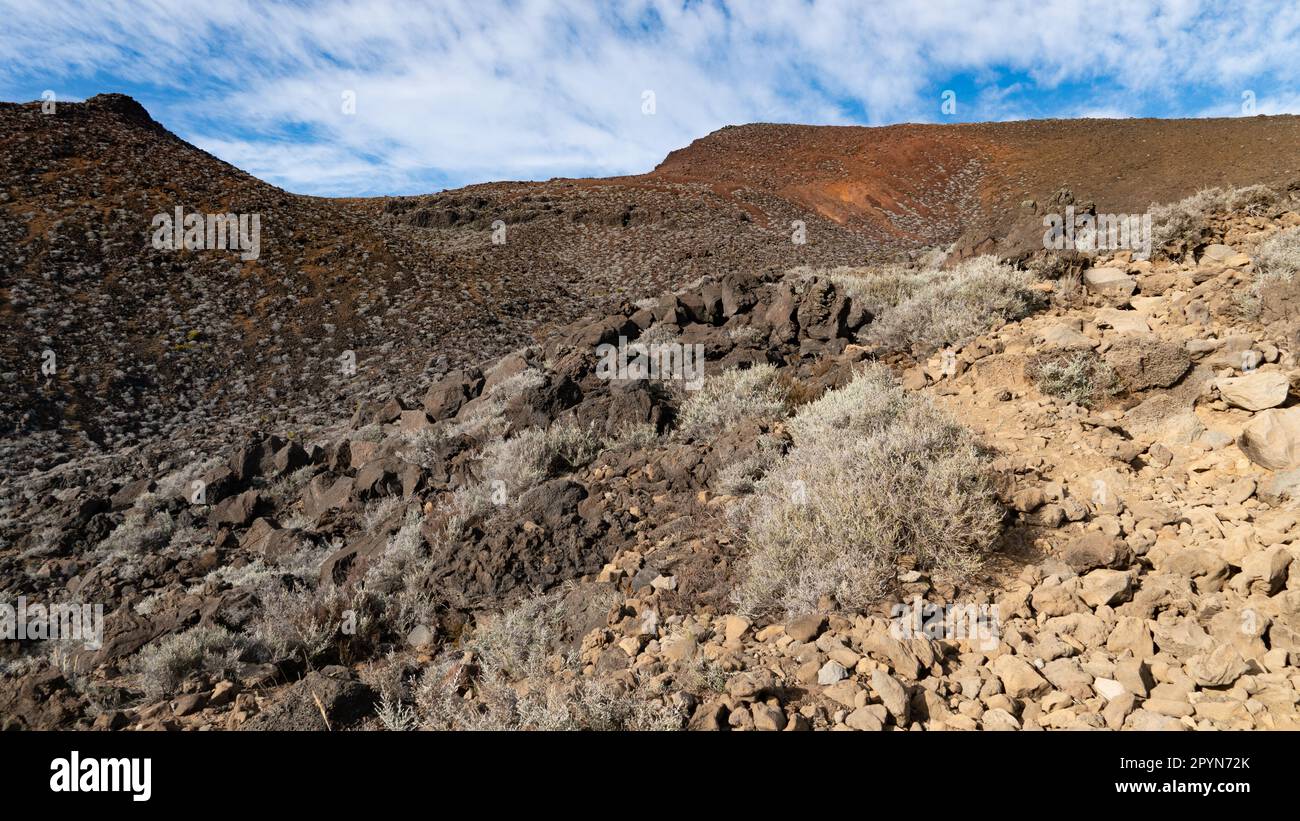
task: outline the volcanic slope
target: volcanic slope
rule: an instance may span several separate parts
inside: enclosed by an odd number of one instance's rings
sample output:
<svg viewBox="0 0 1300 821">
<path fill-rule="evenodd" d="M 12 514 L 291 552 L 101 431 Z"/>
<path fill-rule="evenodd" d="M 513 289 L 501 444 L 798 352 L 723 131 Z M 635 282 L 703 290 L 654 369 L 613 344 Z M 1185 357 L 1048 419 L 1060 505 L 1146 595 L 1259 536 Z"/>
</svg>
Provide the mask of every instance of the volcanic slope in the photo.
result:
<svg viewBox="0 0 1300 821">
<path fill-rule="evenodd" d="M 1016 254 L 1038 240 L 1043 209 L 1067 201 L 1128 213 L 1211 186 L 1263 182 L 1284 190 L 1295 178 L 1300 135 L 1295 117 L 1206 120 L 1090 120 L 855 128 L 757 124 L 725 128 L 672 153 L 651 173 L 632 177 L 491 183 L 414 198 L 326 199 L 294 195 L 262 182 L 175 137 L 128 96 L 106 94 L 43 114 L 39 104 L 0 104 L 0 240 L 9 250 L 0 260 L 0 372 L 7 386 L 0 400 L 3 472 L 60 460 L 89 443 L 110 448 L 169 434 L 225 437 L 235 428 L 316 424 L 368 397 L 398 395 L 415 400 L 441 372 L 515 349 L 554 327 L 711 275 L 845 264 L 956 243 L 956 256 L 988 251 Z M 259 213 L 262 251 L 254 261 L 229 251 L 168 251 L 151 248 L 151 218 L 180 206 L 188 213 Z"/>
</svg>

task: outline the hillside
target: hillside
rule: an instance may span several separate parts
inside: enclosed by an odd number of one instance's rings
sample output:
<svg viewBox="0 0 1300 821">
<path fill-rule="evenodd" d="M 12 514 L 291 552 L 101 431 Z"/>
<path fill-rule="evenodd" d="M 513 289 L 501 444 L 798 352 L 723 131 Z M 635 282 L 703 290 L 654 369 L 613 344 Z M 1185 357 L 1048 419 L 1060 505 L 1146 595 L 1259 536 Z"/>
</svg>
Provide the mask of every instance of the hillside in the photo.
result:
<svg viewBox="0 0 1300 821">
<path fill-rule="evenodd" d="M 1181 259 L 1099 255 L 1082 275 L 1042 278 L 984 258 L 943 271 L 888 266 L 759 276 L 736 273 L 549 334 L 544 343 L 439 379 L 415 407 L 395 397 L 362 406 L 350 421 L 301 437 L 273 430 L 189 464 L 146 452 L 74 462 L 29 480 L 5 500 L 4 592 L 38 601 L 68 594 L 108 604 L 103 643 L 10 648 L 0 699 L 8 726 L 160 729 L 463 728 L 927 729 L 1108 728 L 1145 729 L 1294 728 L 1300 700 L 1296 492 L 1300 437 L 1294 405 L 1299 214 L 1293 200 L 1250 192 L 1250 214 L 1195 200 L 1196 252 Z M 601 376 L 599 344 L 616 338 L 702 345 L 707 359 L 702 388 Z"/>
<path fill-rule="evenodd" d="M 0 643 L 0 729 L 683 729 L 716 730 L 1295 729 L 1300 711 L 1300 309 L 1300 196 L 1289 186 L 1294 120 L 1031 123 L 877 129 L 747 126 L 711 134 L 639 178 L 491 184 L 422 197 L 332 201 L 285 194 L 177 140 L 126 97 L 99 96 L 46 122 L 36 106 L 5 106 L 0 234 L 14 249 L 3 275 L 5 449 L 0 456 L 0 600 L 102 605 L 99 640 L 24 638 Z M 1055 255 L 1016 238 L 1034 218 L 1005 205 L 1066 190 L 1077 204 L 1141 210 L 1155 197 L 1153 257 L 1121 250 Z M 261 213 L 261 255 L 156 249 L 149 220 L 175 208 Z M 791 243 L 785 225 L 804 219 L 810 242 Z M 1214 158 L 1208 147 L 1228 138 L 1242 147 Z M 356 374 L 337 368 L 343 350 L 356 351 Z M 54 374 L 40 373 L 45 349 L 57 353 Z"/>
<path fill-rule="evenodd" d="M 224 435 L 216 420 L 240 419 L 239 426 L 322 424 L 338 407 L 387 392 L 414 400 L 439 373 L 502 353 L 581 316 L 730 271 L 778 272 L 797 265 L 855 264 L 955 242 L 954 259 L 979 251 L 1019 255 L 1038 246 L 1048 202 L 1092 203 L 1098 210 L 1137 212 L 1212 185 L 1291 184 L 1300 136 L 1295 117 L 1181 121 L 1097 120 L 861 128 L 754 125 L 723 129 L 673 153 L 648 175 L 608 179 L 486 184 L 422 197 L 330 200 L 297 196 L 266 185 L 173 136 L 129 97 L 103 95 L 44 116 L 38 104 L 0 104 L 0 168 L 7 182 L 0 205 L 0 237 L 14 251 L 0 261 L 0 370 L 8 387 L 0 404 L 5 473 L 93 448 L 122 447 L 180 430 L 188 437 Z M 262 252 L 256 261 L 217 251 L 157 251 L 149 243 L 151 218 L 180 206 L 190 212 L 259 213 Z M 61 364 L 52 376 L 41 372 L 46 350 Z M 355 355 L 357 374 L 345 374 L 338 357 Z M 792 242 L 794 220 L 805 223 L 805 244 Z M 498 219 L 506 225 L 503 244 L 491 240 Z"/>
</svg>

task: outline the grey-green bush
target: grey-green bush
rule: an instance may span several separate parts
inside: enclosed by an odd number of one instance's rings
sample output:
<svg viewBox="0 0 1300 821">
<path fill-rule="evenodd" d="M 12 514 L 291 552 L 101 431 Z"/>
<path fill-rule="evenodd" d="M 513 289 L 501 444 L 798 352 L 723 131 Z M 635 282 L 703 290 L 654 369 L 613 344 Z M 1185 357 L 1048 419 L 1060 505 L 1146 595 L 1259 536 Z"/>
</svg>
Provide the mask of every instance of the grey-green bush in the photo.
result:
<svg viewBox="0 0 1300 821">
<path fill-rule="evenodd" d="M 1103 360 L 1090 350 L 1052 353 L 1040 356 L 1029 363 L 1027 373 L 1042 393 L 1080 406 L 1089 407 L 1105 396 L 1113 394 L 1118 387 L 1118 379 L 1113 369 Z"/>
<path fill-rule="evenodd" d="M 864 332 L 868 338 L 891 349 L 927 354 L 947 345 L 959 345 L 1002 324 L 1022 318 L 1046 304 L 1043 295 L 1034 288 L 1035 278 L 1031 273 L 1013 268 L 989 255 L 962 261 L 949 270 L 920 270 L 893 265 L 864 269 L 834 269 L 824 274 L 872 312 L 874 320 Z"/>
<path fill-rule="evenodd" d="M 685 438 L 694 438 L 710 434 L 745 420 L 761 421 L 774 421 L 783 417 L 789 412 L 787 386 L 777 378 L 778 372 L 772 365 L 760 364 L 746 369 L 731 369 L 705 379 L 700 389 L 689 393 L 677 416 L 677 434 Z"/>
<path fill-rule="evenodd" d="M 994 492 L 990 459 L 969 432 L 919 394 L 904 392 L 881 366 L 871 366 L 842 388 L 801 409 L 789 425 L 796 444 L 779 467 L 767 474 L 745 503 L 744 520 L 748 549 L 734 598 L 743 613 L 806 612 L 817 607 L 822 597 L 830 594 L 844 610 L 859 611 L 883 597 L 893 586 L 902 556 L 913 556 L 918 567 L 962 578 L 978 567 L 1000 530 L 1003 511 Z"/>
</svg>

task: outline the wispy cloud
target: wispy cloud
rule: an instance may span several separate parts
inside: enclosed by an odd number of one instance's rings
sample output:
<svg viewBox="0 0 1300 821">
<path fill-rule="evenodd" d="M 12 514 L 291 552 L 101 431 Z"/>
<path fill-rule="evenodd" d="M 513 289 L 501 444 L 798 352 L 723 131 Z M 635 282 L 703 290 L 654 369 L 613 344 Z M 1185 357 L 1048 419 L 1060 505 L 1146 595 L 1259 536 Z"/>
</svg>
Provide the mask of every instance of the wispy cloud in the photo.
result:
<svg viewBox="0 0 1300 821">
<path fill-rule="evenodd" d="M 410 193 L 482 180 L 642 172 L 670 151 L 722 125 L 758 121 L 873 124 L 1051 116 L 1172 116 L 1241 115 L 1241 92 L 1254 90 L 1259 113 L 1295 110 L 1300 8 L 1289 2 L 1002 0 L 982 4 L 951 0 L 710 2 L 638 0 L 616 4 L 530 0 L 390 0 L 289 3 L 101 0 L 85 4 L 43 0 L 0 0 L 0 97 L 33 100 L 47 87 L 71 98 L 115 89 L 136 95 L 167 126 L 216 155 L 290 190 L 320 194 Z M 940 109 L 944 89 L 958 95 L 955 116 Z M 344 113 L 343 92 L 355 92 L 355 114 Z"/>
</svg>

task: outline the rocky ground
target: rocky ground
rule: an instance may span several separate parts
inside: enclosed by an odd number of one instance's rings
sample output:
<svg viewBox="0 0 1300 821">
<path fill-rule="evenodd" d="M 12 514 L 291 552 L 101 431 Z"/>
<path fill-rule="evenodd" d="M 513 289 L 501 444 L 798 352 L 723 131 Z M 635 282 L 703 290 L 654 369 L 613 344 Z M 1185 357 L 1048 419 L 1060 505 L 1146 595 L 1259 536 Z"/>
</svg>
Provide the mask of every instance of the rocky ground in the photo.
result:
<svg viewBox="0 0 1300 821">
<path fill-rule="evenodd" d="M 1160 211 L 1157 254 L 908 255 L 861 264 L 880 231 L 847 228 L 823 256 L 798 255 L 767 219 L 812 215 L 757 184 L 741 196 L 690 180 L 691 154 L 673 156 L 652 180 L 495 185 L 427 197 L 331 202 L 292 197 L 217 164 L 201 168 L 216 202 L 294 214 L 294 235 L 273 237 L 263 261 L 224 274 L 220 259 L 153 260 L 132 248 L 131 193 L 89 165 L 74 174 L 60 162 L 81 129 L 102 136 L 162 184 L 185 170 L 146 162 L 176 140 L 123 98 L 96 98 L 67 115 L 60 140 L 28 122 L 39 108 L 5 108 L 35 202 L 0 202 L 6 236 L 24 236 L 5 276 L 8 363 L 30 354 L 32 334 L 62 333 L 112 353 L 46 383 L 13 373 L 5 396 L 21 434 L 8 439 L 0 498 L 0 601 L 102 603 L 104 641 L 7 641 L 0 644 L 0 719 L 7 728 L 184 729 L 1145 729 L 1294 728 L 1300 715 L 1300 572 L 1295 572 L 1299 481 L 1300 205 L 1287 186 L 1201 195 Z M 678 379 L 608 378 L 599 346 L 620 342 L 703 347 L 705 379 L 697 392 Z M 364 338 L 357 380 L 287 389 L 272 376 L 321 344 L 310 316 Z M 158 328 L 175 329 L 174 345 L 237 341 L 242 359 L 207 350 L 188 367 L 156 368 Z M 541 316 L 524 287 L 545 267 L 572 291 Z M 439 328 L 442 341 L 414 354 L 394 324 Z M 59 261 L 83 245 L 49 238 L 89 228 L 103 257 Z M 689 281 L 647 278 L 648 260 L 688 262 Z M 508 242 L 490 267 L 488 234 L 506 201 Z M 496 346 L 439 354 L 457 327 Z M 979 614 L 975 630 L 947 624 L 917 605 Z M 79 310 L 121 319 L 106 332 L 80 323 Z M 485 332 L 527 314 L 532 335 Z M 712 230 L 711 255 L 673 258 Z M 183 412 L 150 416 L 165 389 Z M 288 272 L 317 271 L 299 299 Z M 194 337 L 176 305 L 208 321 Z M 427 306 L 430 286 L 463 299 Z M 409 260 L 428 279 L 401 287 Z M 590 279 L 607 262 L 609 290 Z M 68 444 L 69 428 L 97 445 Z M 664 292 L 641 300 L 635 282 Z"/>
<path fill-rule="evenodd" d="M 754 193 L 748 206 L 698 183 L 619 184 L 616 180 L 479 186 L 427 197 L 331 200 L 293 195 L 251 177 L 173 136 L 128 96 L 102 95 L 43 114 L 40 104 L 0 104 L 0 241 L 11 251 L 0 258 L 0 381 L 0 476 L 12 476 L 84 453 L 109 453 L 168 437 L 198 448 L 228 445 L 233 433 L 269 423 L 284 428 L 318 425 L 368 397 L 397 393 L 417 397 L 441 373 L 516 349 L 543 332 L 624 300 L 648 297 L 704 275 L 735 269 L 776 271 L 801 262 L 835 264 L 859 261 L 873 253 L 869 240 L 773 195 Z M 252 261 L 222 250 L 162 251 L 152 248 L 152 217 L 179 208 L 198 213 L 260 214 L 260 256 Z M 805 219 L 817 242 L 795 246 L 788 224 Z M 53 374 L 43 370 L 47 350 L 55 354 Z M 351 352 L 355 372 L 339 360 Z M 506 226 L 494 243 L 494 222 Z"/>
<path fill-rule="evenodd" d="M 238 433 L 260 425 L 303 428 L 327 423 L 344 406 L 386 395 L 417 397 L 445 371 L 503 354 L 581 317 L 734 270 L 776 274 L 796 265 L 858 264 L 952 244 L 955 257 L 991 252 L 1014 257 L 1041 245 L 1041 214 L 1069 201 L 1104 212 L 1135 213 L 1212 185 L 1289 184 L 1300 135 L 1295 117 L 1170 121 L 1077 120 L 867 129 L 758 124 L 723 129 L 675 152 L 649 174 L 609 179 L 486 184 L 420 197 L 328 200 L 294 195 L 261 182 L 176 138 L 132 99 L 110 93 L 44 113 L 40 104 L 0 104 L 0 241 L 13 251 L 0 258 L 0 430 L 0 477 L 17 475 L 85 453 L 105 454 L 167 438 L 195 450 L 231 445 Z M 179 206 L 193 212 L 262 214 L 261 255 L 252 261 L 224 251 L 159 251 L 150 247 L 151 218 Z M 53 374 L 45 372 L 47 350 L 55 355 Z M 355 373 L 339 363 L 352 352 Z M 792 242 L 798 221 L 805 243 Z"/>
<path fill-rule="evenodd" d="M 104 646 L 29 647 L 8 661 L 0 697 L 9 726 L 126 728 L 565 727 L 780 729 L 1294 728 L 1300 713 L 1300 574 L 1294 573 L 1300 423 L 1293 409 L 1297 331 L 1293 280 L 1262 277 L 1252 255 L 1262 241 L 1300 225 L 1286 199 L 1256 215 L 1216 213 L 1204 221 L 1193 253 L 1138 262 L 1127 252 L 1020 275 L 1024 309 L 957 343 L 884 346 L 876 330 L 893 319 L 853 282 L 888 270 L 733 274 L 557 331 L 542 344 L 440 378 L 416 404 L 397 396 L 360 405 L 351 420 L 301 438 L 270 430 L 207 462 L 150 473 L 132 458 L 73 463 L 31 479 L 7 499 L 6 596 L 108 602 Z M 733 471 L 770 446 L 789 455 L 803 410 L 847 387 L 869 361 L 886 364 L 905 391 L 958 418 L 985 446 L 1002 519 L 977 573 L 956 576 L 901 554 L 884 597 L 855 613 L 827 594 L 806 611 L 736 607 L 752 537 L 732 514 L 748 492 Z M 595 348 L 620 336 L 704 344 L 710 390 L 736 368 L 770 369 L 796 416 L 753 411 L 702 421 L 690 395 L 671 385 L 600 378 Z M 968 637 L 900 634 L 897 606 L 924 602 L 983 606 L 996 632 Z M 1085 362 L 1086 380 L 1049 380 L 1045 362 Z"/>
</svg>

